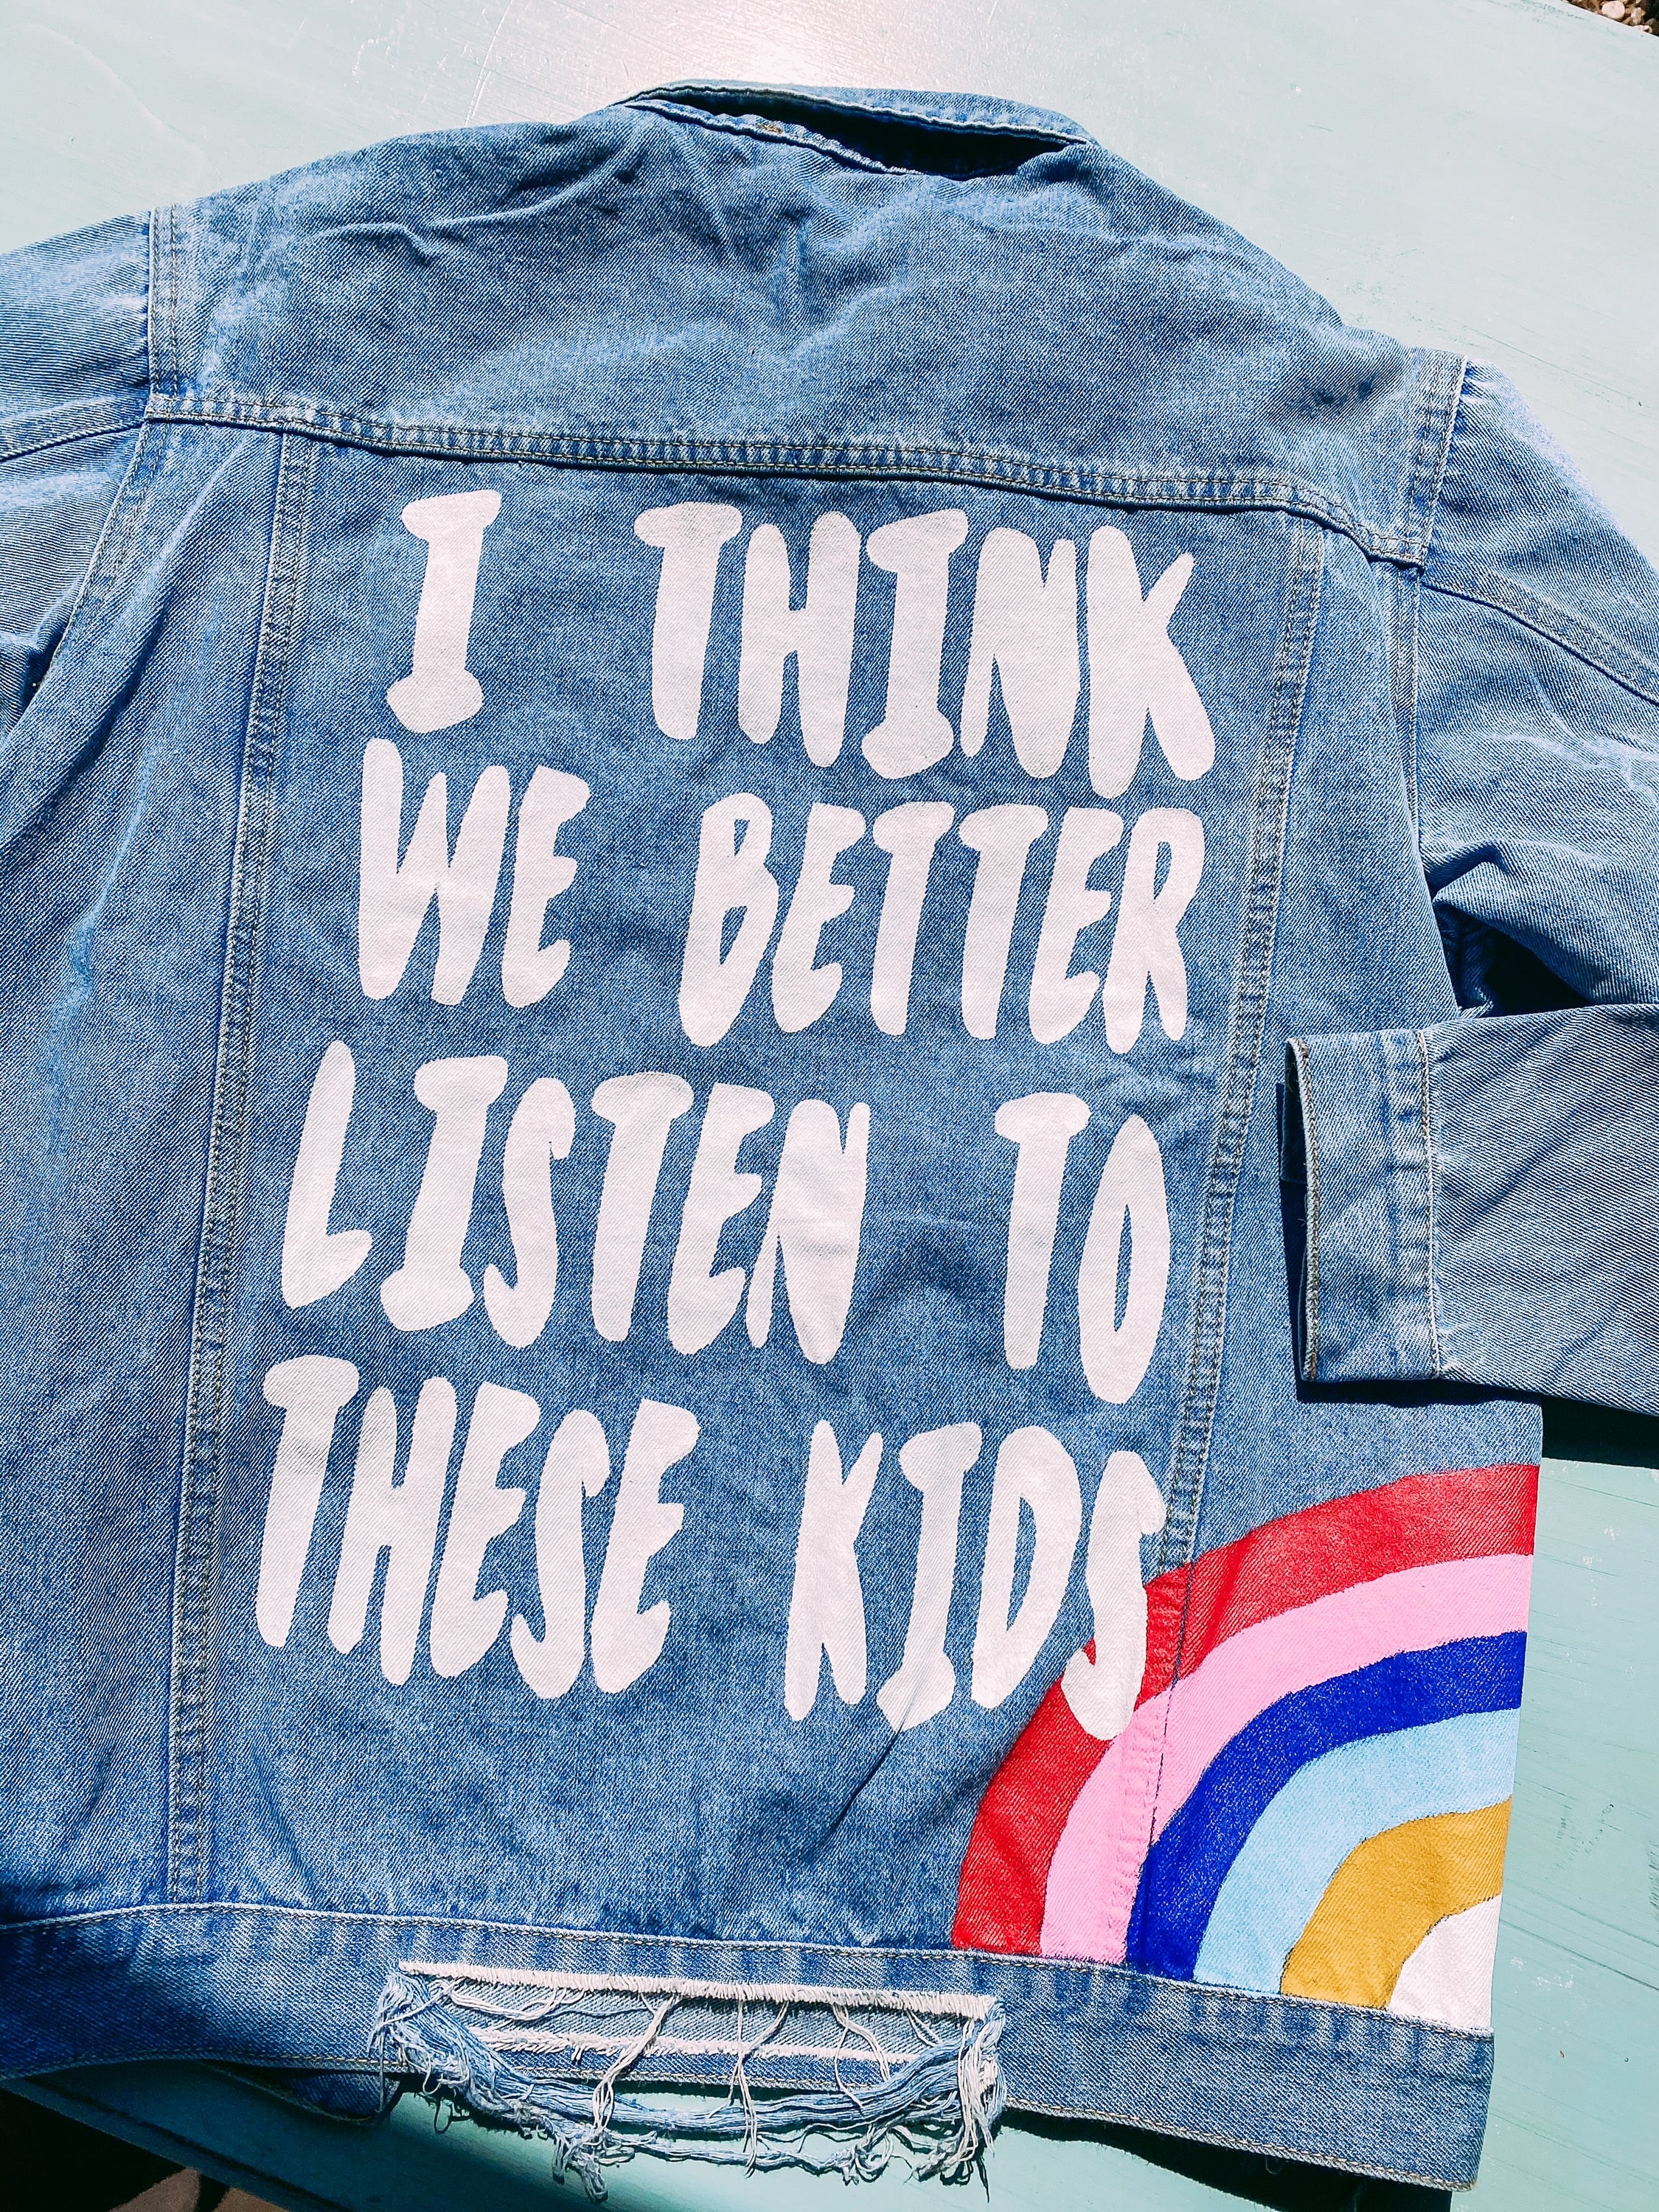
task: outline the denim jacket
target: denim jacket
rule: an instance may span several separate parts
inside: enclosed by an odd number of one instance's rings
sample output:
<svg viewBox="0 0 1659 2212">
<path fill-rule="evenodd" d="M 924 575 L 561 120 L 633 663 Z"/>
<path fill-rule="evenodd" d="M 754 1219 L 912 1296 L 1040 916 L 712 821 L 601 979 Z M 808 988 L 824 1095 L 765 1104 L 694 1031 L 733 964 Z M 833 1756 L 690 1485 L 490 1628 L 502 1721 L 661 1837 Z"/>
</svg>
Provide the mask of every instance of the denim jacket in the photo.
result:
<svg viewBox="0 0 1659 2212">
<path fill-rule="evenodd" d="M 871 2173 L 896 2151 L 950 2177 L 972 2168 L 1006 2101 L 1447 2185 L 1476 2170 L 1544 1393 L 1659 1407 L 1659 584 L 1496 374 L 1352 328 L 1279 266 L 1053 116 L 985 100 L 695 85 L 644 94 L 582 120 L 411 139 L 0 260 L 0 1010 L 3 1010 L 0 2068 L 191 2053 L 288 2069 L 319 2098 L 403 2081 L 532 2130 L 590 2185 L 630 2148 Z M 638 2081 L 729 2089 L 665 2108 Z"/>
</svg>

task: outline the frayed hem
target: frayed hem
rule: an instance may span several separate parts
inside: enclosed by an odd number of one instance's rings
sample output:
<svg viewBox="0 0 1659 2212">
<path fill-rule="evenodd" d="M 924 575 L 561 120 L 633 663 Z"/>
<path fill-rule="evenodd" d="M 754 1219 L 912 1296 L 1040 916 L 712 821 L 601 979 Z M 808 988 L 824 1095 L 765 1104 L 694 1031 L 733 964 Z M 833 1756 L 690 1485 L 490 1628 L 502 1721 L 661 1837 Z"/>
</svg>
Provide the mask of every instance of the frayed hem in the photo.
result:
<svg viewBox="0 0 1659 2212">
<path fill-rule="evenodd" d="M 1006 2099 L 996 2051 L 1005 2017 L 996 2000 L 972 1995 L 504 1970 L 404 1961 L 386 1978 L 369 2045 L 382 2067 L 443 2106 L 551 2142 L 556 2176 L 576 2175 L 594 2200 L 606 2195 L 605 2170 L 638 2154 L 739 2166 L 752 2172 L 791 2168 L 857 2181 L 874 2179 L 897 2157 L 919 2176 L 960 2184 L 978 2174 Z M 679 2060 L 730 2060 L 727 2096 L 718 2106 L 684 2109 L 618 2093 L 618 2084 L 656 2053 Z M 830 2072 L 834 2088 L 757 2094 L 749 2070 L 757 2060 L 805 2064 Z M 536 2064 L 539 2054 L 564 2056 L 564 2066 Z M 849 2085 L 843 2070 L 870 2076 Z"/>
</svg>

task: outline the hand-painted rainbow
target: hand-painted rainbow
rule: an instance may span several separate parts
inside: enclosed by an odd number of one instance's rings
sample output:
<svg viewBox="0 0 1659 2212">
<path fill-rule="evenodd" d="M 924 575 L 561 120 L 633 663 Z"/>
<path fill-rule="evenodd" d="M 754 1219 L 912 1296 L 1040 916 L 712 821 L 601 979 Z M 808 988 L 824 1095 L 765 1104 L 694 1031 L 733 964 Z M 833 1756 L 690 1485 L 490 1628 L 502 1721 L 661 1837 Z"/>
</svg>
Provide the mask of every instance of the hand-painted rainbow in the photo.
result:
<svg viewBox="0 0 1659 2212">
<path fill-rule="evenodd" d="M 976 1817 L 960 1881 L 953 1942 L 965 1948 L 1125 1964 L 1158 1975 L 1482 2024 L 1513 1769 L 1536 1492 L 1535 1468 L 1507 1466 L 1410 1477 L 1282 1518 L 1149 1584 L 1147 1662 L 1134 1717 L 1109 1746 L 1085 1734 L 1056 1682 L 991 1783 Z"/>
</svg>

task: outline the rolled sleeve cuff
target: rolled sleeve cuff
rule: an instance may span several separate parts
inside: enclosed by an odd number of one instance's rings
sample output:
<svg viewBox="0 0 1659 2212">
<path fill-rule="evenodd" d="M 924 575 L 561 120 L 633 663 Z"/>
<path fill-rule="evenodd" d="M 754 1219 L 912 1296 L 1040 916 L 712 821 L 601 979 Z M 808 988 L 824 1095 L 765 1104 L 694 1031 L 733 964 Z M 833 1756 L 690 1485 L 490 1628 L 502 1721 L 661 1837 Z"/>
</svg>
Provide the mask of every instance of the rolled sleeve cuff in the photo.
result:
<svg viewBox="0 0 1659 2212">
<path fill-rule="evenodd" d="M 1442 1373 L 1435 1310 L 1434 1186 L 1429 1042 L 1424 1032 L 1402 1031 L 1293 1039 L 1288 1046 L 1285 1091 L 1285 1178 L 1293 1206 L 1299 1178 L 1304 1182 L 1304 1242 L 1298 1359 L 1303 1380 L 1318 1383 L 1423 1382 Z"/>
</svg>

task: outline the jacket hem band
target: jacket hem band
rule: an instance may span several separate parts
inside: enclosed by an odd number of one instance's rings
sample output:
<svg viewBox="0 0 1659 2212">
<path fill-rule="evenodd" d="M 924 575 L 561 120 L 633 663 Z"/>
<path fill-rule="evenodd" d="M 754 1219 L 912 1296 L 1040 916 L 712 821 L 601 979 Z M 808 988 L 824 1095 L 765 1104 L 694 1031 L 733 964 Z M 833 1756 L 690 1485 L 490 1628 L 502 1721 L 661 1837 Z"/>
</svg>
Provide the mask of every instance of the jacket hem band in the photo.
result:
<svg viewBox="0 0 1659 2212">
<path fill-rule="evenodd" d="M 16 1925 L 0 1935 L 0 1971 L 12 1996 L 0 2041 L 0 2073 L 16 2076 L 83 2064 L 181 2057 L 318 2068 L 361 2065 L 369 2055 L 388 1980 L 411 1964 L 589 1976 L 637 1984 L 641 1978 L 823 1990 L 839 2002 L 860 1990 L 994 2000 L 1006 2017 L 998 2056 L 1009 2106 L 1126 2124 L 1443 2188 L 1468 2186 L 1475 2178 L 1492 2070 L 1492 2039 L 1364 2010 L 1165 1980 L 1118 1968 L 975 1953 L 698 1941 L 536 1929 L 479 1922 L 214 1904 L 138 1909 Z M 745 2063 L 753 2085 L 823 2093 L 836 2087 L 833 2067 L 809 2056 L 768 2057 L 757 2049 Z M 653 2080 L 726 2083 L 730 2064 L 670 2050 L 652 2054 Z M 243 2031 L 234 2051 L 206 2029 L 234 2017 Z M 606 2072 L 608 2053 L 586 2060 L 590 2079 Z"/>
</svg>

